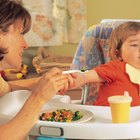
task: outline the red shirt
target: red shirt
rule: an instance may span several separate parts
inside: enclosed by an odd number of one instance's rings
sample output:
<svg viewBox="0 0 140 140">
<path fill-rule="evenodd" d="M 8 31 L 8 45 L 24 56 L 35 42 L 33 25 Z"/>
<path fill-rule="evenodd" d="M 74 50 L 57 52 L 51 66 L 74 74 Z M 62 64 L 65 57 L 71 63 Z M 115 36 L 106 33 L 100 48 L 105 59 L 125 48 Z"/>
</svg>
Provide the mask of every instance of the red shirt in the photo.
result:
<svg viewBox="0 0 140 140">
<path fill-rule="evenodd" d="M 125 68 L 125 63 L 123 61 L 117 60 L 113 60 L 108 63 L 101 65 L 98 67 L 94 68 L 94 69 L 98 74 L 98 75 L 106 81 L 103 85 L 100 86 L 97 99 L 94 104 L 94 105 L 105 106 L 109 106 L 108 99 L 108 97 L 115 95 L 123 95 L 124 93 L 124 91 L 128 91 L 130 96 L 132 97 L 132 101 L 131 106 L 136 106 L 140 105 L 139 87 L 139 85 L 131 82 L 128 74 L 126 73 Z"/>
</svg>

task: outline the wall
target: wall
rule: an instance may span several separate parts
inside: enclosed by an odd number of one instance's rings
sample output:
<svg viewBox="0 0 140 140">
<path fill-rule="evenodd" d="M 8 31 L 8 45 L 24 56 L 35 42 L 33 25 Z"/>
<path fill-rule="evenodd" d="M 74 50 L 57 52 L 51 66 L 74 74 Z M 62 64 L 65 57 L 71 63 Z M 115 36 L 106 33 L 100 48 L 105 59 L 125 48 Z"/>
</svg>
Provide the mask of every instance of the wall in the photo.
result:
<svg viewBox="0 0 140 140">
<path fill-rule="evenodd" d="M 87 2 L 87 14 L 88 26 L 98 23 L 102 19 L 112 18 L 117 19 L 121 18 L 122 19 L 140 19 L 140 7 L 139 9 L 140 1 L 138 0 L 86 0 Z"/>
<path fill-rule="evenodd" d="M 111 18 L 116 19 L 140 19 L 140 10 L 139 6 L 140 4 L 140 0 L 86 0 L 87 8 L 87 19 L 88 27 L 94 24 L 100 23 L 99 22 L 103 19 L 107 19 Z M 50 53 L 62 55 L 73 56 L 76 50 L 76 48 L 78 44 L 63 44 L 62 46 L 58 46 L 46 47 L 49 54 Z M 25 63 L 30 66 L 29 69 L 29 71 L 34 71 L 34 68 L 33 68 L 31 63 L 32 59 L 36 54 L 37 52 L 37 48 L 33 48 L 31 47 L 25 52 L 24 61 Z"/>
</svg>

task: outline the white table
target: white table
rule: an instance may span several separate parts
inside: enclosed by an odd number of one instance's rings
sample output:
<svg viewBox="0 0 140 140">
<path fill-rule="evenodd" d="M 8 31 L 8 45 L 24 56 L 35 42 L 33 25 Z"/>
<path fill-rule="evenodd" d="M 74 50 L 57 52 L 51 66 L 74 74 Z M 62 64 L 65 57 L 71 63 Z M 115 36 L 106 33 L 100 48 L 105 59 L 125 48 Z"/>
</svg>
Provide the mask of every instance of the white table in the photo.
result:
<svg viewBox="0 0 140 140">
<path fill-rule="evenodd" d="M 44 109 L 56 107 L 60 107 L 64 108 L 65 107 L 84 109 L 88 110 L 94 113 L 94 118 L 91 120 L 87 122 L 83 123 L 69 123 L 51 122 L 37 121 L 37 122 L 34 126 L 29 133 L 29 135 L 35 136 L 39 136 L 40 134 L 40 129 L 43 125 L 43 134 L 47 133 L 47 134 L 51 133 L 51 135 L 56 135 L 56 134 L 60 129 L 58 128 L 62 128 L 63 133 L 62 137 L 66 138 L 75 139 L 125 139 L 140 138 L 140 106 L 135 107 L 131 107 L 130 122 L 126 124 L 113 124 L 111 121 L 111 117 L 110 108 L 108 107 L 91 106 L 79 105 L 70 104 L 58 103 L 49 103 L 44 106 Z M 29 92 L 22 91 L 18 91 L 13 94 L 6 95 L 5 97 L 0 98 L 0 115 L 1 113 L 0 123 L 2 123 L 7 120 L 12 118 L 19 110 L 22 106 L 27 98 L 28 98 L 30 94 Z M 57 129 L 54 129 L 50 132 L 49 133 L 48 129 L 53 127 L 54 128 L 54 127 Z M 5 115 L 9 116 L 7 117 L 3 116 Z M 21 93 L 23 94 L 18 94 Z"/>
<path fill-rule="evenodd" d="M 53 104 L 48 104 L 47 106 L 46 104 L 46 108 L 51 108 L 51 105 L 56 107 L 56 106 L 64 108 L 64 106 L 70 107 L 73 108 L 77 108 L 86 109 L 94 113 L 94 115 L 93 119 L 87 122 L 83 123 L 72 123 L 46 122 L 38 121 L 31 131 L 30 134 L 33 135 L 39 135 L 39 127 L 44 126 L 44 131 L 45 129 L 45 125 L 47 130 L 48 127 L 52 127 L 61 128 L 63 129 L 63 136 L 61 136 L 65 138 L 76 139 L 125 139 L 140 138 L 140 107 L 132 107 L 131 109 L 130 122 L 127 124 L 113 124 L 111 121 L 111 116 L 110 109 L 109 107 L 89 106 L 81 105 L 77 105 Z M 54 130 L 54 134 L 55 136 L 55 132 Z"/>
</svg>

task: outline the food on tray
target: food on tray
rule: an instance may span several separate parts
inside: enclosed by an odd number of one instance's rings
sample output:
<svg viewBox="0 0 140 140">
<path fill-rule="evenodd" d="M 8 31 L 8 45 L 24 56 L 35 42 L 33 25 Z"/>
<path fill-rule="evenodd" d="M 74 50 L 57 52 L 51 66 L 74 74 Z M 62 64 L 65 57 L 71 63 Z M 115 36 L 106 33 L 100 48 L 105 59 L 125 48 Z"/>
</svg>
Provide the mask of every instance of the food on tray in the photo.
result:
<svg viewBox="0 0 140 140">
<path fill-rule="evenodd" d="M 40 115 L 40 120 L 44 121 L 48 121 L 63 122 L 70 122 L 78 120 L 82 118 L 83 116 L 81 112 L 79 111 L 73 111 L 69 109 L 58 109 L 55 111 L 48 111 L 44 113 L 42 113 L 41 117 Z"/>
</svg>

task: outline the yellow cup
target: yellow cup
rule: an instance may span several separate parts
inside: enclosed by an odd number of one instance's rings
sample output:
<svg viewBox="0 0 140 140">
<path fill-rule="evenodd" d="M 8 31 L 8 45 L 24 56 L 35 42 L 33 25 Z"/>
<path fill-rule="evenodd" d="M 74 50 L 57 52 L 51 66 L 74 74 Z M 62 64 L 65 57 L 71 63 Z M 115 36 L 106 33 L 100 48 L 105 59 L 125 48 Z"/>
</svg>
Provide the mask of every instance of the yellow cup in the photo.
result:
<svg viewBox="0 0 140 140">
<path fill-rule="evenodd" d="M 108 98 L 109 103 L 110 103 L 111 112 L 112 116 L 112 122 L 115 123 L 128 123 L 129 121 L 130 111 L 130 107 L 132 99 L 133 98 L 128 95 L 128 94 L 124 94 L 124 95 L 121 96 L 121 95 L 116 96 L 112 96 Z"/>
</svg>

